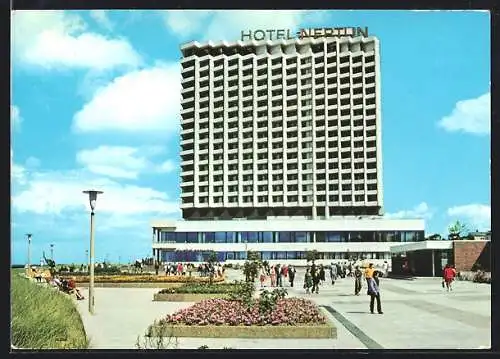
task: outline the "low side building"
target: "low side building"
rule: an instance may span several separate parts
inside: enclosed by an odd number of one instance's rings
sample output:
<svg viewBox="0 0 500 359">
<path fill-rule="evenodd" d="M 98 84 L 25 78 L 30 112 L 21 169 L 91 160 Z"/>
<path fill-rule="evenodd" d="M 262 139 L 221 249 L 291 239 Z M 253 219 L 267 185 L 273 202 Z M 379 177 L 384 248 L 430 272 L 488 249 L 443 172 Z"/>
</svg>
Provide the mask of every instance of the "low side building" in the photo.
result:
<svg viewBox="0 0 500 359">
<path fill-rule="evenodd" d="M 391 251 L 392 274 L 397 275 L 430 276 L 441 276 L 443 268 L 447 264 L 455 265 L 456 271 L 472 271 L 479 268 L 489 272 L 491 267 L 490 252 L 490 240 L 442 240 L 440 241 L 424 241 L 417 243 L 410 243 L 392 246 Z"/>
</svg>

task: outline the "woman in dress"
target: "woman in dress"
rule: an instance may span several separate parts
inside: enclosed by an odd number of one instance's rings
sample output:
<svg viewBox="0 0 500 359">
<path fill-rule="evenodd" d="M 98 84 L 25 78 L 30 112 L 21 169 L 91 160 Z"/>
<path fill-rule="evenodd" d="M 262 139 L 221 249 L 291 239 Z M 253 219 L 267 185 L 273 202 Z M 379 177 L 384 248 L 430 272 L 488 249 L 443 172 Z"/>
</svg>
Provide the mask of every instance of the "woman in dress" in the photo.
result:
<svg viewBox="0 0 500 359">
<path fill-rule="evenodd" d="M 276 285 L 276 273 L 275 268 L 273 265 L 271 268 L 271 276 L 270 274 L 271 280 L 271 287 L 275 287 Z"/>
<path fill-rule="evenodd" d="M 266 276 L 265 269 L 263 268 L 261 268 L 260 273 L 260 280 L 261 288 L 262 288 L 266 285 L 264 284 L 265 282 Z"/>
</svg>

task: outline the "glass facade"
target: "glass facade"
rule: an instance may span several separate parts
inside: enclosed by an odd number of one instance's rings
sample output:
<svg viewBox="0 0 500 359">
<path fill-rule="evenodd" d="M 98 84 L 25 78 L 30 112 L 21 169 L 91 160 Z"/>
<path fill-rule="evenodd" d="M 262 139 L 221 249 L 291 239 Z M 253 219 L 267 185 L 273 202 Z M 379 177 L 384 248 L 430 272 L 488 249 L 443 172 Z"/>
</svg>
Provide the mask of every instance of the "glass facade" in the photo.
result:
<svg viewBox="0 0 500 359">
<path fill-rule="evenodd" d="M 314 237 L 316 238 L 315 242 L 351 243 L 356 242 L 414 242 L 424 240 L 424 231 L 375 231 L 311 232 L 261 232 L 251 231 L 249 232 L 161 232 L 160 237 L 160 242 L 165 243 L 310 243 L 314 242 Z"/>
<path fill-rule="evenodd" d="M 424 240 L 424 231 L 319 231 L 313 232 L 309 231 L 263 232 L 252 231 L 242 232 L 170 232 L 162 231 L 159 237 L 159 242 L 164 243 L 212 243 L 216 244 L 235 243 L 342 243 L 369 242 L 412 242 Z M 161 260 L 168 262 L 199 262 L 206 261 L 210 252 L 205 251 L 187 250 L 166 251 L 161 249 Z M 390 253 L 376 252 L 351 252 L 318 252 L 319 259 L 330 260 L 365 259 L 378 259 L 389 260 L 391 257 Z M 279 260 L 306 259 L 306 252 L 284 251 L 267 251 L 257 252 L 263 260 Z M 221 251 L 217 253 L 218 261 L 222 262 L 228 260 L 246 260 L 247 252 Z"/>
<path fill-rule="evenodd" d="M 376 259 L 391 260 L 391 253 L 373 252 L 318 252 L 318 259 L 333 260 L 364 259 Z M 168 262 L 199 262 L 206 261 L 208 258 L 209 252 L 203 251 L 187 251 L 180 250 L 176 251 L 161 251 L 161 260 Z M 263 251 L 261 252 L 256 252 L 262 260 L 285 260 L 306 259 L 306 252 L 286 251 Z M 218 251 L 220 252 L 216 252 L 218 261 L 223 262 L 227 260 L 246 260 L 246 252 Z"/>
</svg>

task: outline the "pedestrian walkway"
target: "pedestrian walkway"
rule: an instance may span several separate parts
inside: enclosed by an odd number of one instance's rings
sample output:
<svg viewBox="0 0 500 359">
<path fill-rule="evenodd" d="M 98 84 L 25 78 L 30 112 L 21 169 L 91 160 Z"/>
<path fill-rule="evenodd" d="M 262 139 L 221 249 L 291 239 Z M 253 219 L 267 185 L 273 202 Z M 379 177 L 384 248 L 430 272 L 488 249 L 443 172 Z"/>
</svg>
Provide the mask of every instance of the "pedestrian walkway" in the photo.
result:
<svg viewBox="0 0 500 359">
<path fill-rule="evenodd" d="M 455 349 L 488 348 L 491 342 L 490 285 L 467 282 L 456 282 L 453 292 L 448 293 L 442 289 L 439 278 L 419 278 L 413 281 L 398 280 L 382 278 L 380 286 L 384 315 L 370 314 L 368 306 L 369 300 L 364 286 L 360 296 L 354 296 L 354 280 L 350 278 L 341 279 L 333 286 L 327 282 L 320 287 L 320 293 L 306 295 L 302 288 L 303 271 L 299 270 L 294 288 L 290 288 L 288 282 L 283 280 L 290 296 L 310 298 L 326 309 L 337 327 L 338 339 L 306 339 L 302 340 L 274 339 L 230 339 L 178 338 L 177 349 L 195 349 L 205 345 L 211 348 L 265 349 L 280 348 L 301 349 L 375 349 L 379 348 L 394 349 L 406 348 L 425 349 Z M 194 303 L 152 302 L 152 296 L 160 289 L 144 288 L 96 288 L 95 300 L 96 312 L 94 316 L 89 315 L 87 300 L 76 302 L 93 349 L 134 349 L 137 339 L 153 321 Z M 230 272 L 228 278 L 237 279 L 238 273 Z M 88 296 L 87 289 L 82 289 L 84 296 Z"/>
</svg>

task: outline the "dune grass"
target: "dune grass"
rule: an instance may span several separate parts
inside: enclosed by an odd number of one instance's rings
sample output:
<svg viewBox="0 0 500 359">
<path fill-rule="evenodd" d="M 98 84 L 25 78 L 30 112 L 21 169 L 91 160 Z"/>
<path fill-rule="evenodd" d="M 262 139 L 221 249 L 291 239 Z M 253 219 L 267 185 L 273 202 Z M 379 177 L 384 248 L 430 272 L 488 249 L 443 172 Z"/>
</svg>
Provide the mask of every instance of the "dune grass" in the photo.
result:
<svg viewBox="0 0 500 359">
<path fill-rule="evenodd" d="M 89 345 L 80 316 L 72 300 L 69 296 L 49 288 L 38 285 L 19 275 L 19 271 L 11 271 L 11 341 L 14 346 L 24 349 L 86 349 Z"/>
</svg>

